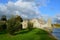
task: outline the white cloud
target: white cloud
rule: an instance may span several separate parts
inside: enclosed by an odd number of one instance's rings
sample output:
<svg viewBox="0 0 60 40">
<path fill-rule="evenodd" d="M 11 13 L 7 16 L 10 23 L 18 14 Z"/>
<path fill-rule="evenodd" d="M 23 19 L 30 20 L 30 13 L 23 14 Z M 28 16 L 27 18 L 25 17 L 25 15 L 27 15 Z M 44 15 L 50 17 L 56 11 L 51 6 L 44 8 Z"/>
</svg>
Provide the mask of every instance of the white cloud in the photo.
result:
<svg viewBox="0 0 60 40">
<path fill-rule="evenodd" d="M 58 13 L 57 15 L 56 13 L 56 17 L 59 21 L 60 19 L 60 13 Z"/>
<path fill-rule="evenodd" d="M 4 5 L 5 4 L 0 5 L 0 13 L 1 15 L 6 14 L 8 16 L 13 15 L 11 14 L 18 15 L 19 15 L 26 18 L 33 18 L 40 17 L 40 11 L 38 10 L 38 6 L 37 5 L 41 6 L 46 4 L 47 0 L 39 0 L 41 1 L 37 0 L 19 0 L 15 2 L 13 2 L 9 1 L 8 3 Z M 39 4 L 39 2 L 40 2 L 40 3 Z"/>
<path fill-rule="evenodd" d="M 54 23 L 59 23 L 60 25 L 60 13 L 59 13 L 55 14 L 55 16 L 53 18 Z"/>
</svg>

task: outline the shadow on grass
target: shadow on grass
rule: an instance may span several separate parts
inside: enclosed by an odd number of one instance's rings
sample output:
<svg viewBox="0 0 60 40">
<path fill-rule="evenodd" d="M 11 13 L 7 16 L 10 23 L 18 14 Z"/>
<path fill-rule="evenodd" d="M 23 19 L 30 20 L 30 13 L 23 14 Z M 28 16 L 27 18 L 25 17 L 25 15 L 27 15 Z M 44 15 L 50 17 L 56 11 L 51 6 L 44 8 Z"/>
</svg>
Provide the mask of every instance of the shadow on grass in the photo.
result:
<svg viewBox="0 0 60 40">
<path fill-rule="evenodd" d="M 27 33 L 33 30 L 33 29 L 28 30 L 30 29 L 23 29 L 19 31 L 11 34 L 9 35 L 13 35 L 14 37 L 14 35 L 23 34 Z"/>
<path fill-rule="evenodd" d="M 23 29 L 15 32 L 14 31 L 12 32 L 7 32 L 7 30 L 0 31 L 0 35 L 3 34 L 9 33 L 10 35 L 15 36 L 13 35 L 23 34 L 27 33 L 33 30 L 34 29 Z"/>
<path fill-rule="evenodd" d="M 5 31 L 0 31 L 0 36 L 2 34 L 6 34 L 7 32 L 7 30 L 3 30 Z"/>
</svg>

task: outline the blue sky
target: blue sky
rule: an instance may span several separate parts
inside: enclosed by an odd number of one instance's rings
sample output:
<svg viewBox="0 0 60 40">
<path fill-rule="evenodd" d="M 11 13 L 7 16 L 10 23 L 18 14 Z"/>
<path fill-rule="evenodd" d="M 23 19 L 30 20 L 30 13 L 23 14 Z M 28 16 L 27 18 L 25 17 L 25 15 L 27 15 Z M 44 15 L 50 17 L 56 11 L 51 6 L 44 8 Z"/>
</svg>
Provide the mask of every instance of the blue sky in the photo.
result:
<svg viewBox="0 0 60 40">
<path fill-rule="evenodd" d="M 5 4 L 9 2 L 9 1 L 16 2 L 18 0 L 0 0 L 0 3 Z"/>
<path fill-rule="evenodd" d="M 49 3 L 47 3 L 47 6 L 41 6 L 39 9 L 39 11 L 42 13 L 40 14 L 51 16 L 55 16 L 56 14 L 60 14 L 60 0 L 49 0 Z M 5 4 L 9 2 L 8 0 L 0 0 L 0 4 Z M 15 2 L 18 0 L 11 0 L 9 1 Z"/>
<path fill-rule="evenodd" d="M 44 14 L 48 14 L 50 16 L 55 16 L 55 15 L 60 13 L 60 0 L 50 0 L 50 3 L 48 3 L 47 7 L 44 7 L 40 8 L 40 11 Z"/>
</svg>

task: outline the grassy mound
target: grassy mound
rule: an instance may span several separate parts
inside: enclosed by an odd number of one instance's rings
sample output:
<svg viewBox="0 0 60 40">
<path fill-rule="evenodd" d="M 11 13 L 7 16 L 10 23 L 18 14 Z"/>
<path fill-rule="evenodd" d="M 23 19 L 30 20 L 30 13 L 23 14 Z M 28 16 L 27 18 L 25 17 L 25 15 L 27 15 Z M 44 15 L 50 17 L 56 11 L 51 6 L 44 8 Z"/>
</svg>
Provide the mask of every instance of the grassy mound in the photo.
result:
<svg viewBox="0 0 60 40">
<path fill-rule="evenodd" d="M 0 34 L 0 40 L 57 40 L 53 38 L 50 34 L 43 30 L 39 29 L 34 29 L 32 30 L 27 31 L 29 30 L 23 30 L 18 33 L 15 33 L 18 35 L 13 35 L 15 36 L 8 34 Z"/>
</svg>

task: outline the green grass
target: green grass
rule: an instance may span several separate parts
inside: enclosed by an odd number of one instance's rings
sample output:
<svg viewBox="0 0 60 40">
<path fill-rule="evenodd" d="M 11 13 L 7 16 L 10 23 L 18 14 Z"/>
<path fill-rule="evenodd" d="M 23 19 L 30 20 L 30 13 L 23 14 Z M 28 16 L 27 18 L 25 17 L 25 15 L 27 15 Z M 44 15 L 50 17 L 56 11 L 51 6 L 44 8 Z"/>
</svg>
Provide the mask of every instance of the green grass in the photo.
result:
<svg viewBox="0 0 60 40">
<path fill-rule="evenodd" d="M 7 33 L 8 34 L 0 34 L 0 40 L 55 40 L 52 36 L 48 35 L 50 34 L 45 31 L 40 29 L 34 29 L 29 31 L 27 30 L 23 30 L 18 33 L 15 33 L 18 35 L 11 35 Z"/>
</svg>

